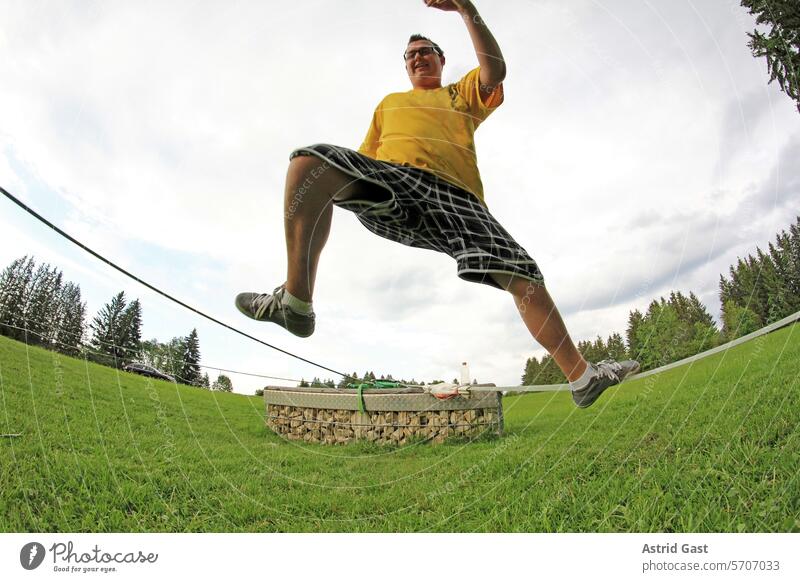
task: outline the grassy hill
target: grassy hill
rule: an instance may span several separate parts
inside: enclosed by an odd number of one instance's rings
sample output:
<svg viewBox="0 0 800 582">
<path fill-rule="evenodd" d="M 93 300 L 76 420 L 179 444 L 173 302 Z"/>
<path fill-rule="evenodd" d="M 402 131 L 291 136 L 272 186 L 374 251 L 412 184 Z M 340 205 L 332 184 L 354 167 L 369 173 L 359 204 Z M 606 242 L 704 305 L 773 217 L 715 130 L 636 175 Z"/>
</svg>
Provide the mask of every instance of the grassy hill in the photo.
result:
<svg viewBox="0 0 800 582">
<path fill-rule="evenodd" d="M 23 433 L 22 438 L 0 438 L 0 531 L 768 531 L 800 531 L 800 327 L 794 325 L 699 362 L 611 389 L 590 410 L 578 411 L 565 393 L 506 397 L 507 436 L 473 443 L 419 444 L 402 448 L 379 447 L 365 443 L 333 448 L 286 443 L 265 428 L 263 399 L 201 390 L 148 379 L 66 357 L 0 337 L 0 433 Z"/>
</svg>

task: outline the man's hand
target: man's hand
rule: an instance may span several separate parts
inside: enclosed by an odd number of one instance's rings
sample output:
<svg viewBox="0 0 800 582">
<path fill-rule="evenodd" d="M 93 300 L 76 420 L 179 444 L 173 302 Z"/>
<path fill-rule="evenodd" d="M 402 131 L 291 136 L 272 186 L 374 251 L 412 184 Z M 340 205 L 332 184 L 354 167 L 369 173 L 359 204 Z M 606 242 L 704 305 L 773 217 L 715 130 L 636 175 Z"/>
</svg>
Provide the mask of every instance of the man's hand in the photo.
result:
<svg viewBox="0 0 800 582">
<path fill-rule="evenodd" d="M 459 13 L 467 26 L 480 66 L 480 96 L 485 101 L 505 78 L 506 74 L 506 65 L 499 46 L 475 7 L 471 0 L 423 0 L 427 7 L 435 8 L 445 11 L 455 11 Z"/>
<path fill-rule="evenodd" d="M 466 11 L 470 3 L 468 0 L 423 0 L 426 6 L 439 9 L 445 11 L 456 11 L 462 13 Z"/>
</svg>

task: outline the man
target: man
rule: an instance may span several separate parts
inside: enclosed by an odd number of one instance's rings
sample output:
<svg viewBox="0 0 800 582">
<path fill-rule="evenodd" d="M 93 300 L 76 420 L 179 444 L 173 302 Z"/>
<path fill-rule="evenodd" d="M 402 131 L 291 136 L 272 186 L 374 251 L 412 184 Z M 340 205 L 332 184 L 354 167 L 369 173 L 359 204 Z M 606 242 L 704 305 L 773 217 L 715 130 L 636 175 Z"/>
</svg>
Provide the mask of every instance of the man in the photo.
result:
<svg viewBox="0 0 800 582">
<path fill-rule="evenodd" d="M 312 335 L 315 324 L 312 297 L 319 258 L 330 231 L 333 205 L 352 211 L 369 230 L 383 237 L 411 246 L 445 252 L 457 261 L 458 277 L 509 291 L 530 333 L 552 356 L 569 381 L 576 406 L 589 407 L 604 390 L 639 370 L 637 361 L 588 363 L 578 352 L 544 284 L 543 277 L 535 261 L 491 215 L 485 204 L 474 144 L 474 131 L 503 101 L 503 85 L 507 69 L 499 47 L 471 0 L 424 0 L 427 6 L 460 14 L 472 39 L 479 65 L 456 83 L 442 87 L 441 78 L 446 59 L 440 47 L 428 38 L 413 34 L 404 52 L 405 66 L 413 90 L 389 95 L 378 105 L 366 137 L 359 151 L 321 143 L 292 152 L 285 188 L 285 227 L 288 262 L 287 280 L 271 294 L 243 293 L 236 297 L 236 308 L 252 319 L 275 322 L 301 338 Z"/>
</svg>

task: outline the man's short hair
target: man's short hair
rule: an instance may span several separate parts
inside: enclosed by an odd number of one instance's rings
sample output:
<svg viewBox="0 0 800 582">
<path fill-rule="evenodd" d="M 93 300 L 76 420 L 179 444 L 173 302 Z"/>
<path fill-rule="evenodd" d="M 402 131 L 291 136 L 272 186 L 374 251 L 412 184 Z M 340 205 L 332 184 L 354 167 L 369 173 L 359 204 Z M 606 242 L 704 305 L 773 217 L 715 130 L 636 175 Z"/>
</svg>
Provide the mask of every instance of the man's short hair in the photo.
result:
<svg viewBox="0 0 800 582">
<path fill-rule="evenodd" d="M 407 44 L 413 42 L 422 40 L 430 42 L 437 54 L 444 57 L 444 53 L 437 43 L 436 43 L 429 38 L 423 35 L 419 34 L 412 34 L 409 39 Z"/>
</svg>

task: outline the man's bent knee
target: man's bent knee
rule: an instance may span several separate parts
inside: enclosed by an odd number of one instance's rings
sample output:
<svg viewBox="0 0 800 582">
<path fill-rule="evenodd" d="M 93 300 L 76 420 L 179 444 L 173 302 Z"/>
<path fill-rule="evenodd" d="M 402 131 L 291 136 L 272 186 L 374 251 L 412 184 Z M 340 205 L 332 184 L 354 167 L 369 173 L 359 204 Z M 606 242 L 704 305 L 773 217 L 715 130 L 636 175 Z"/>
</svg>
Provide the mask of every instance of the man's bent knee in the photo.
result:
<svg viewBox="0 0 800 582">
<path fill-rule="evenodd" d="M 544 289 L 543 285 L 529 279 L 502 273 L 491 273 L 490 275 L 499 286 L 513 295 L 518 297 L 531 296 L 535 294 L 537 290 Z"/>
<path fill-rule="evenodd" d="M 311 155 L 298 155 L 291 159 L 287 174 L 287 183 L 298 188 L 310 189 L 331 167 L 327 162 Z"/>
<path fill-rule="evenodd" d="M 325 194 L 329 200 L 344 200 L 357 196 L 362 192 L 363 188 L 359 182 L 326 161 L 311 155 L 298 155 L 291 159 L 287 177 L 287 185 L 300 196 L 307 194 L 317 195 L 321 192 Z"/>
<path fill-rule="evenodd" d="M 525 280 L 506 273 L 489 273 L 490 277 L 500 286 L 505 290 L 511 292 L 525 282 Z"/>
</svg>

